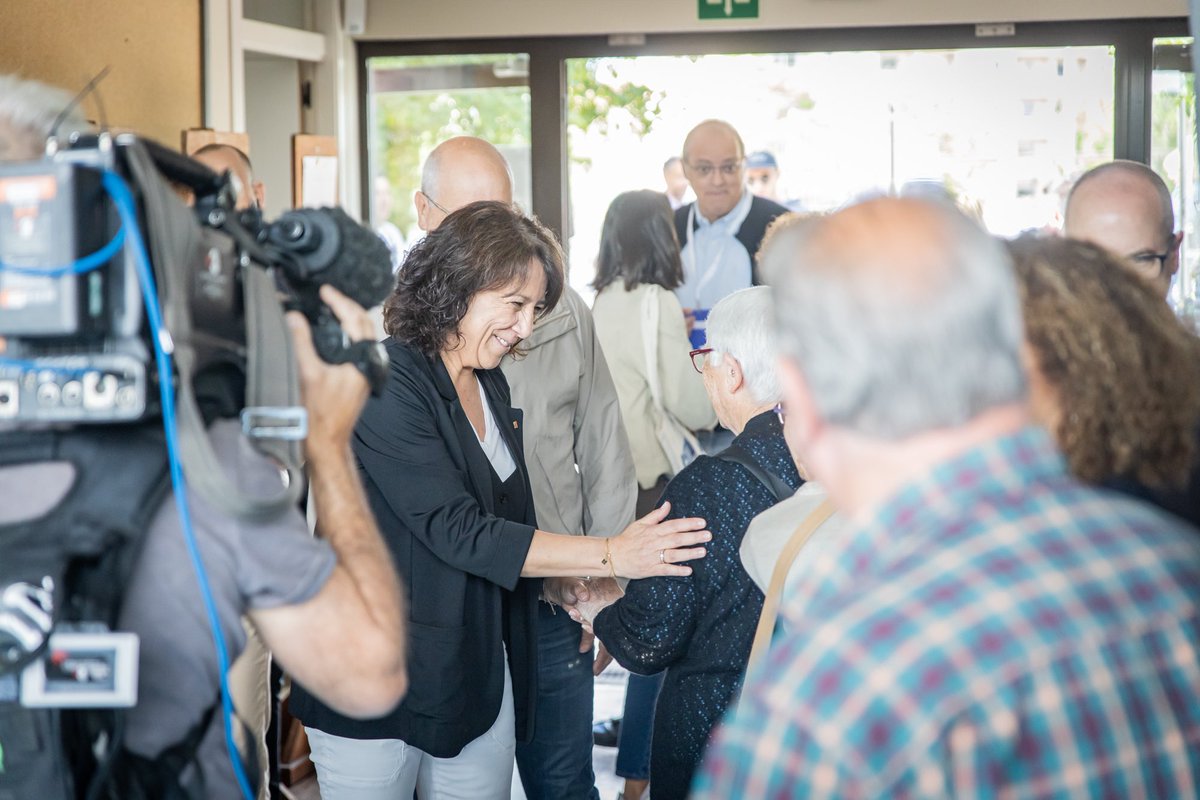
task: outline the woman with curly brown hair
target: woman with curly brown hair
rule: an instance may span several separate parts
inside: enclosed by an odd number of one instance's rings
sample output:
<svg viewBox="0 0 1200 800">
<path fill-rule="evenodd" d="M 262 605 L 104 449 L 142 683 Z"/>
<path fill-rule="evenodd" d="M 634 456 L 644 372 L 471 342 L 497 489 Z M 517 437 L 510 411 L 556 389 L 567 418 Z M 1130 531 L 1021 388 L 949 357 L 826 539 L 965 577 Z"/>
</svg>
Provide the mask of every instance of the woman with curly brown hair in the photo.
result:
<svg viewBox="0 0 1200 800">
<path fill-rule="evenodd" d="M 1200 431 L 1200 340 L 1190 333 L 1146 282 L 1125 270 L 1105 251 L 1088 243 L 1067 239 L 1020 239 L 1010 245 L 1023 301 L 1031 379 L 1031 401 L 1035 417 L 1054 435 L 1073 473 L 1081 479 L 1141 497 L 1200 526 L 1200 475 L 1197 436 Z"/>
<path fill-rule="evenodd" d="M 541 577 L 591 575 L 637 577 L 691 574 L 680 562 L 704 556 L 704 547 L 692 547 L 711 538 L 698 518 L 661 522 L 670 509 L 657 510 L 610 539 L 538 531 L 522 452 L 522 414 L 513 408 L 500 361 L 530 335 L 535 317 L 553 307 L 563 290 L 562 254 L 550 231 L 506 204 L 480 201 L 453 212 L 409 252 L 384 311 L 391 374 L 381 396 L 368 400 L 351 440 L 368 499 L 407 594 L 409 692 L 393 713 L 375 720 L 353 720 L 323 705 L 299 686 L 292 696 L 292 712 L 306 724 L 322 794 L 326 798 L 440 798 L 508 798 L 517 738 L 526 738 L 537 676 L 536 623 Z M 555 597 L 555 587 L 547 580 L 545 595 Z"/>
</svg>

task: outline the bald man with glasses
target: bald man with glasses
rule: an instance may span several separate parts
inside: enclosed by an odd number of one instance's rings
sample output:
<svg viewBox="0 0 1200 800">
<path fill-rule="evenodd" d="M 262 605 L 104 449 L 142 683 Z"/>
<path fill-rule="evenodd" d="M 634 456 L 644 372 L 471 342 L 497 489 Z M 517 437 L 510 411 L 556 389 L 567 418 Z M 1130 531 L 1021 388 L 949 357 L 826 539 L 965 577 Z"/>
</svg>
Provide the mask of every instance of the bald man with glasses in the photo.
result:
<svg viewBox="0 0 1200 800">
<path fill-rule="evenodd" d="M 702 122 L 690 131 L 683 144 L 682 159 L 685 174 L 697 199 L 675 211 L 675 224 L 682 250 L 684 281 L 675 291 L 692 325 L 692 340 L 695 347 L 703 346 L 703 325 L 709 309 L 732 292 L 760 283 L 752 266 L 765 231 L 772 220 L 789 210 L 783 205 L 753 194 L 746 185 L 744 144 L 738 132 L 727 122 L 712 119 Z"/>
<path fill-rule="evenodd" d="M 1116 160 L 1100 165 L 1085 173 L 1076 181 L 1068 197 L 1065 214 L 1064 233 L 1071 238 L 1089 241 L 1117 255 L 1130 270 L 1152 283 L 1163 297 L 1167 297 L 1173 277 L 1179 268 L 1179 256 L 1183 233 L 1175 231 L 1174 213 L 1170 191 L 1161 177 L 1147 166 L 1136 161 Z"/>
</svg>

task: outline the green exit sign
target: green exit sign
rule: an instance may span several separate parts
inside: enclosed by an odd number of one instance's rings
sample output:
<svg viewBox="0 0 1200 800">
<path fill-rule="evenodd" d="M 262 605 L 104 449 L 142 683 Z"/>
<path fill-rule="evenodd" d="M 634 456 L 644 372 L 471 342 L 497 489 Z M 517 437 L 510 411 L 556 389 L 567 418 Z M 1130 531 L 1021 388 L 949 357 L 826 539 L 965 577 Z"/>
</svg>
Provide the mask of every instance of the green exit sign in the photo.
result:
<svg viewBox="0 0 1200 800">
<path fill-rule="evenodd" d="M 759 14 L 759 0 L 699 0 L 699 19 L 757 18 Z"/>
</svg>

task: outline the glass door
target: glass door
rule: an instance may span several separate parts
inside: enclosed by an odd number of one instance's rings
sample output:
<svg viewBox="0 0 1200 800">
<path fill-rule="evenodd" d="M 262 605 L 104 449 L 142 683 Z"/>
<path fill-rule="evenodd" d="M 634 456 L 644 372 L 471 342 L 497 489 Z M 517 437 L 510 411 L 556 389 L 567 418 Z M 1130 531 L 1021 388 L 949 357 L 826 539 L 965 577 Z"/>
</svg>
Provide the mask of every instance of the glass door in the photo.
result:
<svg viewBox="0 0 1200 800">
<path fill-rule="evenodd" d="M 530 102 L 528 53 L 372 57 L 367 60 L 368 176 L 370 191 L 370 220 L 386 239 L 398 233 L 404 243 L 419 237 L 412 197 L 420 187 L 421 169 L 427 154 L 440 142 L 457 135 L 477 135 L 495 144 L 509 161 L 514 175 L 514 199 L 525 209 L 531 208 Z"/>
<path fill-rule="evenodd" d="M 935 193 L 953 199 L 999 235 L 1012 236 L 1026 230 L 1058 227 L 1066 190 L 1078 173 L 1113 157 L 1115 60 L 1112 46 L 1082 46 L 625 57 L 568 60 L 568 75 L 588 64 L 591 83 L 569 83 L 568 109 L 586 100 L 596 83 L 633 101 L 609 112 L 606 125 L 567 125 L 572 232 L 570 244 L 572 284 L 581 289 L 592 280 L 601 224 L 608 204 L 621 191 L 643 188 L 664 189 L 663 164 L 679 152 L 686 132 L 703 119 L 718 116 L 738 128 L 748 152 L 769 151 L 779 169 L 773 186 L 754 185 L 795 209 L 822 212 L 874 194 Z"/>
</svg>

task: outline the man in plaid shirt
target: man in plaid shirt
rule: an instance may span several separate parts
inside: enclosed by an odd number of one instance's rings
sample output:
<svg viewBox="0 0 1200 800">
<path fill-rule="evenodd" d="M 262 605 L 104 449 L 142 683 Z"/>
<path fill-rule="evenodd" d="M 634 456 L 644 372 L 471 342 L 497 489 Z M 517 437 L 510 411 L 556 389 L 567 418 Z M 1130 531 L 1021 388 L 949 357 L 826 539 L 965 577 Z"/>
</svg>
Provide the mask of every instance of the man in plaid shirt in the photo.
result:
<svg viewBox="0 0 1200 800">
<path fill-rule="evenodd" d="M 749 677 L 739 706 L 716 737 L 694 791 L 700 798 L 1017 797 L 1197 797 L 1200 789 L 1200 537 L 1184 523 L 1147 506 L 1071 479 L 1046 433 L 1028 426 L 1019 299 L 1001 246 L 955 210 L 912 200 L 885 199 L 866 203 L 781 235 L 767 256 L 767 275 L 775 284 L 788 443 L 859 528 L 815 566 L 820 577 L 787 601 L 788 633 Z"/>
</svg>

